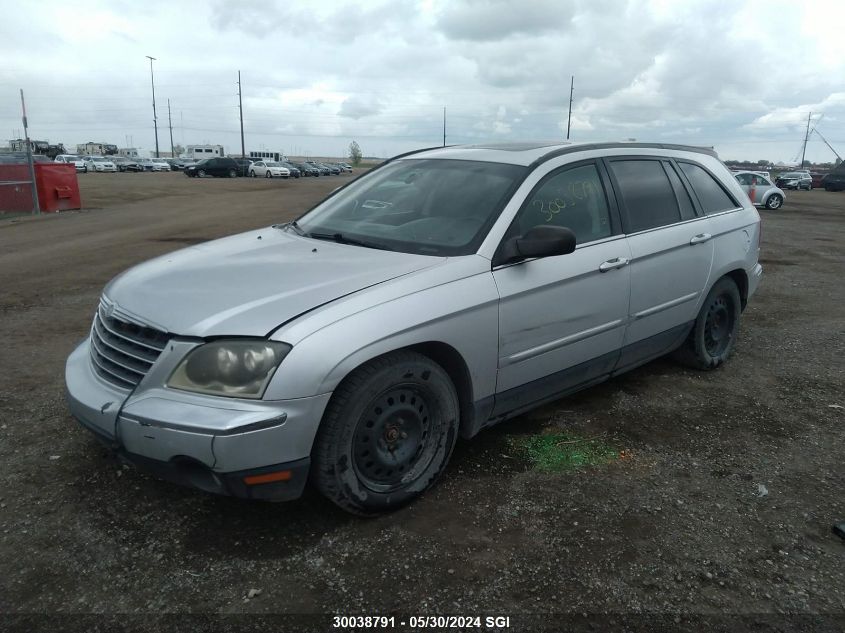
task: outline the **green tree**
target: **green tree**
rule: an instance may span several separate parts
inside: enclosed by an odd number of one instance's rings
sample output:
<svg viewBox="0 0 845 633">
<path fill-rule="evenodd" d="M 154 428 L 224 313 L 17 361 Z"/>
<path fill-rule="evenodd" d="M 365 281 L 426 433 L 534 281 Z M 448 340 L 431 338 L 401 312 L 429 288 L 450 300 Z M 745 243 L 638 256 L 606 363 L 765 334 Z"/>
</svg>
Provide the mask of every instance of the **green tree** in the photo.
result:
<svg viewBox="0 0 845 633">
<path fill-rule="evenodd" d="M 184 153 L 185 149 L 184 147 L 178 144 L 176 144 L 173 148 L 174 157 L 178 157 L 182 155 Z"/>
<path fill-rule="evenodd" d="M 353 140 L 349 146 L 349 157 L 353 165 L 357 167 L 361 162 L 362 156 L 362 152 L 357 142 Z"/>
</svg>

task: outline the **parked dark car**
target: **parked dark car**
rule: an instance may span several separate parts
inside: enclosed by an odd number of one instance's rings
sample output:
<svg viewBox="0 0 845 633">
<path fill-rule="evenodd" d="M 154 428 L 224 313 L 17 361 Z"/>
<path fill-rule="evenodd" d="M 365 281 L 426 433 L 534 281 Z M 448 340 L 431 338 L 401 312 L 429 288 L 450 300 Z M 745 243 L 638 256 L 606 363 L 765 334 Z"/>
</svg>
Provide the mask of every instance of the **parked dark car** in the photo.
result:
<svg viewBox="0 0 845 633">
<path fill-rule="evenodd" d="M 299 178 L 302 174 L 300 169 L 292 163 L 285 161 L 278 161 L 280 165 L 287 168 L 290 173 L 290 177 L 295 178 Z"/>
<path fill-rule="evenodd" d="M 315 161 L 308 161 L 308 164 L 316 168 L 320 171 L 320 175 L 324 176 L 332 174 L 332 170 L 327 166 Z"/>
<path fill-rule="evenodd" d="M 827 191 L 841 191 L 845 190 L 845 171 L 828 173 L 822 180 L 820 185 Z"/>
<path fill-rule="evenodd" d="M 250 165 L 258 159 L 244 158 L 236 158 L 232 160 L 234 160 L 238 165 L 238 176 L 245 177 L 249 176 Z"/>
<path fill-rule="evenodd" d="M 145 170 L 136 160 L 127 157 L 117 156 L 112 156 L 110 159 L 116 166 L 119 172 L 140 172 Z"/>
<path fill-rule="evenodd" d="M 219 157 L 202 160 L 195 165 L 188 166 L 184 171 L 185 175 L 189 177 L 202 177 L 206 176 L 225 177 L 235 178 L 242 172 L 242 168 L 235 159 Z"/>
<path fill-rule="evenodd" d="M 319 177 L 321 174 L 319 169 L 314 166 L 307 163 L 292 163 L 301 173 L 301 175 L 306 177 L 308 176 Z"/>
</svg>

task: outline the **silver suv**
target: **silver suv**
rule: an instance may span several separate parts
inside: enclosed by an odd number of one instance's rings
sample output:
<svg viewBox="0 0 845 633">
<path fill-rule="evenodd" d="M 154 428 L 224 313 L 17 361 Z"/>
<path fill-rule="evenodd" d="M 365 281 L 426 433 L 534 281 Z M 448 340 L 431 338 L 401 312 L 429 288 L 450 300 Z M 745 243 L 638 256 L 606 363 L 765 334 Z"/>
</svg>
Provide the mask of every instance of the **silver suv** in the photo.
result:
<svg viewBox="0 0 845 633">
<path fill-rule="evenodd" d="M 275 501 L 298 498 L 308 481 L 345 510 L 366 515 L 397 508 L 430 487 L 445 468 L 459 435 L 468 439 L 491 425 L 672 352 L 692 367 L 710 370 L 725 361 L 735 345 L 740 314 L 760 282 L 758 213 L 735 179 L 710 149 L 646 143 L 559 144 L 442 147 L 399 156 L 339 189 L 297 220 L 187 248 L 135 266 L 106 286 L 88 338 L 68 358 L 66 370 L 68 401 L 73 415 L 125 459 L 170 480 L 213 492 Z"/>
</svg>

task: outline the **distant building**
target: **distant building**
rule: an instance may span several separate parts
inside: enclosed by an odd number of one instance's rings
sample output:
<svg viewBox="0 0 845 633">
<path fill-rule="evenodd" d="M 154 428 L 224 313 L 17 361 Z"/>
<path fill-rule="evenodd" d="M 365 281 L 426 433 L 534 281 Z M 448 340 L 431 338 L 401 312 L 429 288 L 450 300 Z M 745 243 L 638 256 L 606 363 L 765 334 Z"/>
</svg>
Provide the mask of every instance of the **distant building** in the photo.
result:
<svg viewBox="0 0 845 633">
<path fill-rule="evenodd" d="M 129 158 L 139 158 L 139 153 L 137 148 L 120 148 L 117 153 L 121 156 Z"/>
<path fill-rule="evenodd" d="M 199 160 L 209 158 L 225 156 L 223 145 L 188 145 L 185 151 L 184 158 Z"/>
<path fill-rule="evenodd" d="M 99 155 L 103 156 L 110 155 L 114 155 L 118 154 L 118 149 L 117 145 L 95 142 L 89 142 L 77 145 L 77 154 L 84 155 Z"/>
</svg>

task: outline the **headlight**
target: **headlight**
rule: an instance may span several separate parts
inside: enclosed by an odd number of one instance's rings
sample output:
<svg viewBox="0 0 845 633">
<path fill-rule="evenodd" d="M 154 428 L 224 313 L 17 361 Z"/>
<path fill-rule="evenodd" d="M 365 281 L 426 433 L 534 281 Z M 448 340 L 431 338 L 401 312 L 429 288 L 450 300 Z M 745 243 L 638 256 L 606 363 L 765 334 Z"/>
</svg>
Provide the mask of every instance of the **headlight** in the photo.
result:
<svg viewBox="0 0 845 633">
<path fill-rule="evenodd" d="M 262 397 L 268 383 L 278 366 L 292 347 L 284 343 L 264 340 L 231 339 L 211 342 L 197 347 L 184 358 L 167 381 L 167 387 L 202 393 L 231 397 L 258 398 Z"/>
</svg>

